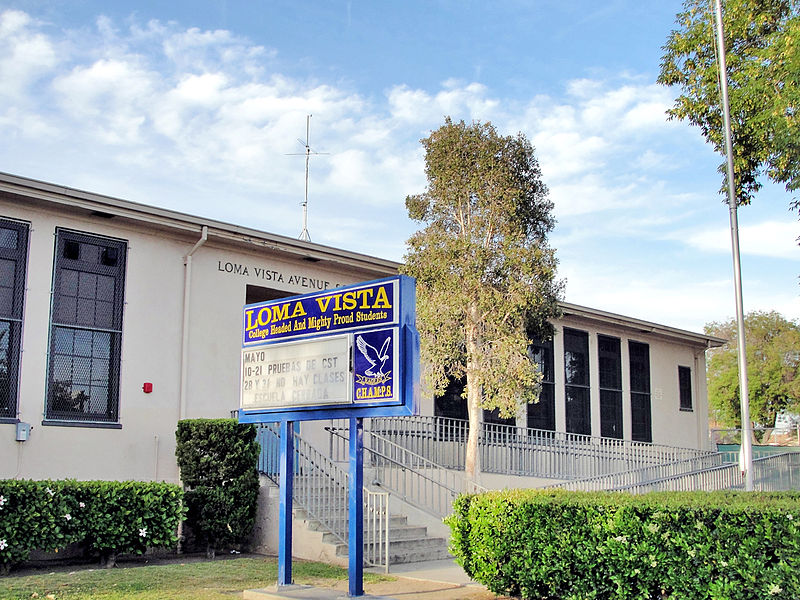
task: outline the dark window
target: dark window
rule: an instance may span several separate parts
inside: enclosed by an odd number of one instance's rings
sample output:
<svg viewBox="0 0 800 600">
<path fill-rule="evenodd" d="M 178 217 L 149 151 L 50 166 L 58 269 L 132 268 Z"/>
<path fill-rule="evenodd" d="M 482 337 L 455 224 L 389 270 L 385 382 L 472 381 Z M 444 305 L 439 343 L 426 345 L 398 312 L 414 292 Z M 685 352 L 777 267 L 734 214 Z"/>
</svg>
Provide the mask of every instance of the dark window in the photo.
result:
<svg viewBox="0 0 800 600">
<path fill-rule="evenodd" d="M 691 367 L 678 366 L 679 391 L 680 405 L 680 410 L 687 411 L 693 411 L 692 395 L 691 374 Z"/>
<path fill-rule="evenodd" d="M 598 352 L 599 374 L 600 404 L 601 436 L 621 439 L 623 435 L 622 402 L 621 349 L 619 339 L 598 334 Z"/>
<path fill-rule="evenodd" d="M 247 284 L 245 292 L 245 304 L 251 304 L 279 299 L 295 295 L 294 293 L 261 286 Z"/>
<path fill-rule="evenodd" d="M 488 410 L 484 409 L 483 414 L 483 422 L 487 424 L 506 425 L 514 426 L 516 423 L 516 417 L 501 417 L 499 409 Z"/>
<path fill-rule="evenodd" d="M 17 415 L 17 402 L 19 386 L 19 367 L 28 242 L 28 225 L 10 220 L 0 219 L 0 419 L 14 419 Z"/>
<path fill-rule="evenodd" d="M 57 229 L 50 339 L 50 355 L 46 419 L 89 422 L 114 422 L 118 421 L 119 377 L 126 242 Z"/>
<path fill-rule="evenodd" d="M 536 365 L 538 370 L 542 375 L 540 394 L 538 403 L 527 405 L 527 427 L 535 429 L 555 431 L 555 392 L 554 369 L 554 353 L 552 339 L 545 342 L 538 342 L 531 345 L 530 352 L 531 359 Z"/>
<path fill-rule="evenodd" d="M 650 389 L 650 372 L 649 345 L 639 342 L 629 341 L 630 378 L 631 390 L 631 415 L 632 437 L 634 441 L 652 442 L 651 408 Z"/>
<path fill-rule="evenodd" d="M 568 433 L 591 434 L 590 393 L 589 384 L 589 363 L 588 332 L 564 328 L 565 381 L 566 411 L 566 429 Z"/>
<path fill-rule="evenodd" d="M 434 416 L 442 418 L 437 421 L 438 426 L 437 439 L 451 441 L 460 440 L 465 442 L 468 432 L 468 427 L 464 424 L 448 420 L 468 421 L 467 399 L 463 396 L 466 385 L 466 379 L 450 377 L 448 385 L 444 392 L 434 397 Z"/>
<path fill-rule="evenodd" d="M 445 391 L 434 399 L 434 415 L 438 417 L 466 420 L 468 419 L 467 401 L 463 395 L 466 383 L 464 379 L 451 378 Z"/>
</svg>

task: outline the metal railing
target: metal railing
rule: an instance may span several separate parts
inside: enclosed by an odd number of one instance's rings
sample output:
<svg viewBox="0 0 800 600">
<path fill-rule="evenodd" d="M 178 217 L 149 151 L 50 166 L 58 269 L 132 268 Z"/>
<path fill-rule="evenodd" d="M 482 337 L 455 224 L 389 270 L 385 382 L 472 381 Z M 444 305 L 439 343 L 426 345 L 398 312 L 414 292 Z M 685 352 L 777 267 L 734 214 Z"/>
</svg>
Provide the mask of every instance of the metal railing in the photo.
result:
<svg viewBox="0 0 800 600">
<path fill-rule="evenodd" d="M 715 468 L 721 466 L 727 462 L 721 453 L 716 453 L 706 456 L 702 456 L 681 461 L 604 475 L 578 480 L 572 480 L 546 487 L 550 489 L 557 488 L 573 491 L 588 491 L 617 490 L 639 485 L 646 485 L 654 481 L 661 481 Z"/>
<path fill-rule="evenodd" d="M 754 444 L 768 444 L 772 446 L 800 446 L 800 424 L 795 425 L 789 425 L 782 427 L 755 427 L 751 430 Z M 712 428 L 709 433 L 709 437 L 712 445 L 741 444 L 741 429 L 731 428 Z"/>
<path fill-rule="evenodd" d="M 487 473 L 559 479 L 581 479 L 687 460 L 712 455 L 712 451 L 676 447 L 640 442 L 488 423 L 482 423 L 479 435 L 480 470 Z M 412 417 L 388 417 L 365 419 L 365 430 L 395 443 L 444 468 L 462 469 L 465 462 L 468 421 L 440 417 L 416 416 Z"/>
<path fill-rule="evenodd" d="M 744 490 L 744 477 L 738 464 L 725 463 L 717 466 L 695 471 L 672 475 L 658 479 L 625 484 L 615 487 L 606 489 L 612 491 L 623 491 L 633 493 L 644 493 L 656 491 L 712 491 L 732 489 Z M 784 453 L 753 460 L 753 468 L 754 490 L 759 491 L 775 491 L 800 490 L 800 453 Z M 593 487 L 579 488 L 574 489 L 598 489 Z"/>
<path fill-rule="evenodd" d="M 443 518 L 451 513 L 453 501 L 460 493 L 486 491 L 484 488 L 472 482 L 461 472 L 443 467 L 389 440 L 366 430 L 364 434 L 365 465 L 374 468 L 376 484 L 387 489 L 405 502 L 438 518 Z M 342 449 L 346 447 L 348 438 L 348 428 L 334 425 L 328 428 L 332 438 L 337 438 L 338 443 L 332 443 L 333 459 L 343 460 Z"/>
<path fill-rule="evenodd" d="M 293 501 L 341 543 L 348 544 L 349 532 L 348 473 L 295 433 L 293 437 L 295 454 L 294 468 Z M 365 565 L 383 567 L 388 573 L 389 561 L 389 494 L 385 492 L 375 492 L 365 487 L 363 491 L 364 497 L 364 561 Z M 258 469 L 275 483 L 279 485 L 280 434 L 276 424 L 266 423 L 258 426 L 258 440 L 261 446 Z"/>
</svg>

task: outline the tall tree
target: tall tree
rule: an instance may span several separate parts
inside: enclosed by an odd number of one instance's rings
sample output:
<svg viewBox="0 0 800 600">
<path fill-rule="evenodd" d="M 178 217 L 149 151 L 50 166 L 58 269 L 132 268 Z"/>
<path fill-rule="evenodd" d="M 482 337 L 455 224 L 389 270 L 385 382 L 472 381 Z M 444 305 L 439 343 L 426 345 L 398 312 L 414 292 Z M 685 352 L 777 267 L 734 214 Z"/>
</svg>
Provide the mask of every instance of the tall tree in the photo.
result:
<svg viewBox="0 0 800 600">
<path fill-rule="evenodd" d="M 760 178 L 764 176 L 777 183 L 783 183 L 789 192 L 800 190 L 800 133 L 798 126 L 800 103 L 800 0 L 725 0 L 723 16 L 729 87 L 729 97 L 733 136 L 735 187 L 738 204 L 748 204 L 761 187 Z M 671 118 L 685 119 L 698 126 L 716 151 L 724 155 L 723 123 L 714 36 L 713 4 L 708 0 L 685 0 L 683 11 L 676 18 L 678 28 L 672 31 L 664 48 L 658 83 L 680 87 L 681 92 L 669 114 Z M 718 170 L 725 174 L 724 162 Z"/>
<path fill-rule="evenodd" d="M 794 412 L 800 411 L 800 324 L 774 312 L 750 312 L 745 317 L 745 334 L 747 345 L 747 359 L 750 412 L 752 420 L 766 426 L 773 424 L 777 413 L 785 409 Z M 719 348 L 710 350 L 707 370 L 709 403 L 724 425 L 740 427 L 739 392 L 736 321 L 732 319 L 724 322 L 712 322 L 705 326 L 706 333 L 727 339 L 727 343 Z"/>
<path fill-rule="evenodd" d="M 552 206 L 532 147 L 523 135 L 501 137 L 490 123 L 453 123 L 449 116 L 443 126 L 421 141 L 425 149 L 427 188 L 424 193 L 405 198 L 409 217 L 425 226 L 409 238 L 404 271 L 417 279 L 417 312 L 427 389 L 440 394 L 451 378 L 465 379 L 469 421 L 466 467 L 467 475 L 474 479 L 479 469 L 477 448 L 481 409 L 499 409 L 501 416 L 513 416 L 522 402 L 536 402 L 541 376 L 527 354 L 531 335 L 547 335 L 549 318 L 557 315 L 561 286 L 556 279 L 556 258 L 546 239 L 553 227 Z"/>
</svg>

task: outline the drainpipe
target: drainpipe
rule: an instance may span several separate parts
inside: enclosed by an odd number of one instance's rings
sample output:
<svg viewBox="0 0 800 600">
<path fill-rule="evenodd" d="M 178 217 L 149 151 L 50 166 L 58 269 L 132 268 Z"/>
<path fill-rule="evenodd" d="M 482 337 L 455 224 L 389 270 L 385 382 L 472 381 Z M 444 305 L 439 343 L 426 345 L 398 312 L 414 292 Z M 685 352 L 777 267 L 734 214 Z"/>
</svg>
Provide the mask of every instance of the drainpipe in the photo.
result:
<svg viewBox="0 0 800 600">
<path fill-rule="evenodd" d="M 189 330 L 189 321 L 191 294 L 192 256 L 208 240 L 208 226 L 202 226 L 201 237 L 184 257 L 184 291 L 183 308 L 181 354 L 179 404 L 178 421 L 182 420 L 186 413 L 186 392 L 188 376 L 188 352 Z M 178 532 L 177 554 L 183 554 L 183 521 L 179 521 Z M 179 470 L 180 486 L 185 489 Z"/>
<path fill-rule="evenodd" d="M 193 255 L 200 247 L 204 245 L 208 237 L 208 226 L 203 226 L 201 232 L 201 236 L 184 258 L 185 271 L 184 276 L 183 314 L 182 329 L 181 355 L 180 394 L 178 420 L 183 419 L 186 413 L 187 393 L 188 367 L 189 318 L 190 314 L 192 262 Z"/>
</svg>

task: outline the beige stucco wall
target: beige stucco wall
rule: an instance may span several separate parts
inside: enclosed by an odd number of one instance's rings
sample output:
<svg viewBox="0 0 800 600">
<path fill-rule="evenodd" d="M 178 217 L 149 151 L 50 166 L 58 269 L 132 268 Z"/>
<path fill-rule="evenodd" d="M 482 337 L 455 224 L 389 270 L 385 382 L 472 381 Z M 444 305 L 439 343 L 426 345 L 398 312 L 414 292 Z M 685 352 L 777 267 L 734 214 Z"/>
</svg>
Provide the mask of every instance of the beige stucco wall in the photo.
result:
<svg viewBox="0 0 800 600">
<path fill-rule="evenodd" d="M 33 425 L 29 441 L 16 443 L 14 424 L 0 424 L 0 455 L 10 459 L 0 461 L 0 477 L 103 479 L 176 479 L 176 469 L 162 463 L 165 456 L 174 456 L 174 432 L 178 386 L 175 367 L 179 354 L 183 245 L 142 230 L 117 225 L 104 218 L 79 218 L 66 213 L 57 214 L 2 201 L 0 215 L 31 222 L 20 374 L 19 419 Z M 50 426 L 43 426 L 47 365 L 54 241 L 56 227 L 122 239 L 128 243 L 120 380 L 120 429 Z M 145 395 L 140 388 L 145 381 L 154 382 L 154 393 Z"/>
<path fill-rule="evenodd" d="M 175 459 L 175 431 L 180 409 L 181 352 L 184 293 L 184 257 L 199 236 L 179 233 L 174 235 L 105 218 L 50 211 L 0 199 L 0 216 L 31 223 L 20 377 L 19 419 L 34 426 L 28 442 L 15 442 L 15 424 L 0 422 L 0 478 L 27 478 L 126 479 L 179 481 Z M 121 239 L 128 242 L 120 376 L 119 429 L 42 425 L 44 415 L 55 227 Z M 374 273 L 359 272 L 350 266 L 326 267 L 297 258 L 279 260 L 248 249 L 233 249 L 211 239 L 193 257 L 189 330 L 188 380 L 185 417 L 227 417 L 238 405 L 242 310 L 247 284 L 271 287 L 292 294 L 375 278 Z M 144 382 L 153 383 L 153 393 L 145 394 L 141 389 Z M 243 267 L 230 273 L 228 264 Z M 274 281 L 265 279 L 267 270 Z"/>
</svg>

